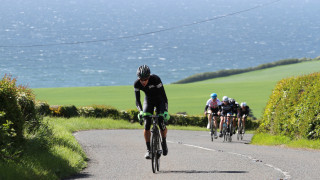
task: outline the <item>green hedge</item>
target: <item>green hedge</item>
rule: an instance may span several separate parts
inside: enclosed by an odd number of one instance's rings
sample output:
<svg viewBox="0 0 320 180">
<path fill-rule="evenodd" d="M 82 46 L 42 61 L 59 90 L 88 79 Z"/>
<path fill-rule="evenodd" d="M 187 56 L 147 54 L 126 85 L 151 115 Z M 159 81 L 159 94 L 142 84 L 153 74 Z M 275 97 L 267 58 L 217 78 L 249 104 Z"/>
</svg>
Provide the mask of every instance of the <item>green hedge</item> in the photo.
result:
<svg viewBox="0 0 320 180">
<path fill-rule="evenodd" d="M 37 114 L 34 101 L 35 97 L 31 90 L 23 86 L 16 86 L 16 79 L 9 76 L 5 75 L 0 82 L 0 153 L 0 159 L 12 158 L 16 154 L 19 152 L 18 148 L 22 143 L 24 139 L 23 134 L 25 129 L 29 132 L 34 131 L 40 124 L 40 119 Z"/>
<path fill-rule="evenodd" d="M 214 72 L 207 72 L 196 74 L 193 75 L 186 78 L 173 83 L 174 84 L 179 84 L 188 83 L 206 80 L 215 78 L 224 77 L 237 74 L 253 71 L 258 70 L 274 67 L 282 65 L 294 64 L 297 63 L 309 61 L 316 61 L 320 60 L 320 57 L 317 57 L 313 59 L 309 58 L 293 59 L 286 59 L 273 62 L 260 65 L 255 67 L 251 67 L 243 69 L 238 69 L 222 70 Z"/>
<path fill-rule="evenodd" d="M 278 82 L 266 106 L 261 124 L 258 129 L 259 132 L 268 132 L 275 135 L 284 135 L 293 138 L 299 138 L 320 139 L 320 73 L 312 73 L 314 74 L 284 79 Z"/>
<path fill-rule="evenodd" d="M 104 118 L 109 117 L 115 119 L 123 119 L 127 120 L 131 122 L 138 122 L 138 117 L 139 111 L 135 109 L 130 109 L 126 111 L 120 111 L 110 106 L 99 105 L 95 105 L 76 108 L 74 105 L 68 106 L 63 106 L 55 105 L 48 108 L 51 113 L 46 113 L 53 116 L 60 117 L 66 117 L 66 118 L 78 116 L 87 117 Z M 207 117 L 203 116 L 191 116 L 180 114 L 170 114 L 169 124 L 175 125 L 186 126 L 191 126 L 206 127 L 207 123 Z M 258 127 L 258 123 L 254 121 L 254 117 L 248 117 L 246 124 L 246 129 L 253 129 Z M 37 110 L 43 114 L 46 114 L 43 112 L 47 112 L 48 105 L 44 105 L 47 103 L 39 102 L 39 107 L 37 108 L 43 111 Z"/>
</svg>

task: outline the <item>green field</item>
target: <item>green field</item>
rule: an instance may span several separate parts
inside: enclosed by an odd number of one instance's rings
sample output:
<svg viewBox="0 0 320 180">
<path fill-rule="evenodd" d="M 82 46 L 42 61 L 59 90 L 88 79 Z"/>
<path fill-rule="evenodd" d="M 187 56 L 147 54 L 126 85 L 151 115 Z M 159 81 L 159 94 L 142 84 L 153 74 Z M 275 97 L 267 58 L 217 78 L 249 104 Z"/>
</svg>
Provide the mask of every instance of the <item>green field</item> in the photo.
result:
<svg viewBox="0 0 320 180">
<path fill-rule="evenodd" d="M 195 115 L 202 114 L 204 110 L 205 104 L 212 92 L 216 92 L 221 100 L 224 95 L 234 98 L 239 102 L 246 101 L 252 110 L 254 115 L 259 118 L 262 114 L 263 110 L 276 83 L 281 79 L 292 76 L 307 74 L 320 71 L 320 61 L 313 61 L 296 64 L 287 65 L 261 70 L 220 78 L 213 79 L 189 84 L 166 84 L 165 87 L 169 102 L 169 113 L 186 112 L 191 115 Z M 81 87 L 59 88 L 43 88 L 33 89 L 37 100 L 45 101 L 52 105 L 66 105 L 87 106 L 95 104 L 104 105 L 110 105 L 120 110 L 135 109 L 135 100 L 133 86 L 105 86 L 103 87 Z"/>
</svg>

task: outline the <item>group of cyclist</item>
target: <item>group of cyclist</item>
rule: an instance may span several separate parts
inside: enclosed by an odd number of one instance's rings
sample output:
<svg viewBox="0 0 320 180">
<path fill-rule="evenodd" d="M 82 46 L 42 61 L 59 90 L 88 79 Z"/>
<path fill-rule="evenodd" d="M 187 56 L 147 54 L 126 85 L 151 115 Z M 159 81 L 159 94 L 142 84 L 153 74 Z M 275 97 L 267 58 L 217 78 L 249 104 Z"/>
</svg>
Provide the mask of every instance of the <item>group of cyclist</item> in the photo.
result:
<svg viewBox="0 0 320 180">
<path fill-rule="evenodd" d="M 235 128 L 236 130 L 236 119 L 238 119 L 238 123 L 237 124 L 239 128 L 240 122 L 241 121 L 242 121 L 243 129 L 243 135 L 245 132 L 245 123 L 246 119 L 249 114 L 250 107 L 245 103 L 247 102 L 242 102 L 240 105 L 233 99 L 226 96 L 225 95 L 222 99 L 222 103 L 217 97 L 217 93 L 212 93 L 210 98 L 207 102 L 205 107 L 204 114 L 208 116 L 208 121 L 207 128 L 210 129 L 211 124 L 211 120 L 213 117 L 214 123 L 214 127 L 217 129 L 217 120 L 219 116 L 220 118 L 220 123 L 219 130 L 220 128 L 220 133 L 219 137 L 223 137 L 222 130 L 223 124 L 226 120 L 227 122 L 227 127 L 228 127 L 227 131 L 231 131 L 231 129 L 229 129 L 229 124 L 232 123 L 233 131 L 234 132 L 229 132 L 231 136 L 236 133 Z M 217 138 L 217 130 L 215 132 L 214 137 Z"/>
<path fill-rule="evenodd" d="M 150 69 L 147 65 L 141 65 L 137 70 L 137 75 L 138 79 L 134 83 L 134 88 L 136 100 L 136 106 L 139 111 L 139 115 L 138 116 L 140 124 L 144 121 L 145 126 L 144 131 L 144 136 L 146 144 L 147 150 L 145 157 L 146 159 L 150 159 L 150 141 L 151 133 L 150 129 L 151 123 L 151 118 L 143 115 L 146 113 L 152 114 L 156 108 L 156 112 L 159 116 L 158 122 L 159 124 L 162 140 L 161 144 L 164 157 L 168 154 L 168 149 L 166 141 L 167 134 L 167 130 L 166 125 L 170 117 L 168 113 L 168 100 L 160 77 L 154 74 L 151 74 Z M 235 117 L 238 117 L 238 126 L 241 119 L 243 121 L 243 128 L 245 124 L 245 120 L 249 113 L 249 108 L 244 101 L 239 107 L 237 102 L 233 99 L 229 98 L 226 96 L 223 97 L 222 102 L 218 99 L 216 93 L 212 93 L 210 98 L 207 102 L 205 109 L 205 115 L 208 114 L 208 124 L 207 128 L 210 129 L 210 121 L 213 115 L 214 121 L 214 125 L 217 129 L 217 116 L 221 116 L 220 127 L 220 137 L 222 137 L 222 126 L 224 121 L 228 118 L 227 122 L 229 126 L 230 120 L 232 116 L 232 122 L 235 122 Z M 143 107 L 142 106 L 140 98 L 140 90 L 145 93 L 145 97 Z M 215 138 L 217 138 L 217 131 L 215 131 Z"/>
</svg>

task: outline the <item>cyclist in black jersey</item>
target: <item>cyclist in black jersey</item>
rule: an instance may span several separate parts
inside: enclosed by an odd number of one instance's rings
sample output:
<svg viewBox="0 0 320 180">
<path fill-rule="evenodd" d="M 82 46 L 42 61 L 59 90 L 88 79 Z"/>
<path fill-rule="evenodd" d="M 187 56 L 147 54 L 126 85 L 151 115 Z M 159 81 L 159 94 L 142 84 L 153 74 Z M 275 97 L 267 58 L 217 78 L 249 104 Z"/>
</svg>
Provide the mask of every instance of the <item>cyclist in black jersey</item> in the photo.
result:
<svg viewBox="0 0 320 180">
<path fill-rule="evenodd" d="M 242 132 L 244 135 L 245 131 L 245 123 L 246 119 L 249 114 L 250 110 L 249 106 L 245 103 L 247 102 L 242 102 L 239 109 L 238 118 L 238 128 L 240 124 L 240 121 L 242 121 L 243 127 L 243 132 Z"/>
<path fill-rule="evenodd" d="M 137 108 L 140 112 L 139 117 L 143 115 L 143 113 L 149 113 L 153 114 L 155 107 L 157 114 L 164 114 L 158 118 L 159 122 L 160 132 L 162 137 L 162 141 L 161 146 L 162 144 L 163 155 L 166 156 L 168 151 L 166 140 L 167 130 L 166 125 L 169 118 L 168 109 L 168 100 L 161 80 L 158 76 L 154 74 L 150 74 L 150 70 L 147 65 L 143 65 L 138 68 L 137 73 L 138 79 L 134 83 L 134 88 L 136 100 L 136 104 Z M 143 119 L 145 124 L 144 135 L 146 143 L 147 148 L 147 152 L 145 156 L 146 159 L 150 159 L 150 138 L 151 134 L 150 129 L 151 123 L 151 117 L 144 116 Z M 145 93 L 145 97 L 144 101 L 143 108 L 140 100 L 140 90 Z M 142 124 L 141 118 L 140 120 L 140 124 Z"/>
<path fill-rule="evenodd" d="M 229 103 L 232 109 L 232 122 L 231 120 L 233 127 L 233 134 L 237 133 L 235 131 L 237 122 L 236 124 L 236 117 L 238 117 L 239 105 L 235 100 L 236 99 L 230 98 L 229 99 Z"/>
<path fill-rule="evenodd" d="M 230 106 L 229 99 L 227 96 L 224 96 L 222 102 L 222 103 L 223 104 L 219 105 L 219 111 L 218 116 L 219 114 L 221 119 L 220 124 L 220 133 L 219 137 L 221 138 L 223 136 L 222 132 L 222 128 L 223 124 L 226 119 L 225 120 L 225 116 L 227 116 L 227 121 L 228 119 L 227 124 L 227 131 L 229 131 L 230 117 L 232 114 L 232 107 Z M 232 133 L 230 133 L 231 135 L 232 137 Z"/>
</svg>

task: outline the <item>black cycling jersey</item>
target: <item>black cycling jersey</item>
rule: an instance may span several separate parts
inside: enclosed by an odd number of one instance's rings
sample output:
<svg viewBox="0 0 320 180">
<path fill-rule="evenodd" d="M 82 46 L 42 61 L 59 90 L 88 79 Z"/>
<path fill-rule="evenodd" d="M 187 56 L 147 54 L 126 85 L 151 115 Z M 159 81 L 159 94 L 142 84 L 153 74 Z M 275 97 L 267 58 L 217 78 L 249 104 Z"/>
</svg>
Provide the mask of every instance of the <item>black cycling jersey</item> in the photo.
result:
<svg viewBox="0 0 320 180">
<path fill-rule="evenodd" d="M 249 106 L 245 106 L 245 107 L 244 111 L 240 106 L 240 108 L 239 112 L 240 116 L 246 115 L 250 115 L 249 114 L 250 109 Z"/>
<path fill-rule="evenodd" d="M 139 111 L 147 112 L 149 113 L 153 113 L 155 106 L 158 114 L 160 113 L 164 113 L 164 111 L 168 111 L 168 100 L 161 80 L 157 75 L 151 74 L 149 78 L 149 80 L 146 86 L 142 85 L 139 79 L 136 80 L 134 84 L 135 95 L 136 99 L 136 105 Z M 145 99 L 143 109 L 141 104 L 140 97 L 140 90 L 142 90 L 145 94 Z M 145 128 L 146 130 L 150 130 L 151 120 L 151 118 L 145 118 L 146 122 L 145 123 Z M 163 124 L 163 118 L 161 115 L 159 118 L 159 126 L 161 123 L 160 130 L 164 130 L 165 126 Z"/>
<path fill-rule="evenodd" d="M 239 104 L 237 103 L 234 103 L 230 104 L 230 105 L 232 109 L 232 113 L 234 114 L 238 114 Z"/>
<path fill-rule="evenodd" d="M 142 111 L 142 107 L 140 99 L 140 90 L 142 90 L 145 94 L 145 100 L 149 102 L 152 101 L 163 101 L 166 105 L 165 109 L 167 112 L 168 108 L 168 102 L 166 94 L 161 80 L 157 75 L 151 74 L 149 78 L 148 84 L 144 87 L 141 83 L 139 79 L 136 80 L 134 84 L 135 95 L 136 99 L 136 105 L 139 111 Z"/>
<path fill-rule="evenodd" d="M 219 105 L 219 110 L 221 111 L 222 115 L 226 115 L 226 113 L 231 113 L 232 112 L 232 108 L 229 103 L 227 104 L 221 103 L 223 104 Z"/>
</svg>

